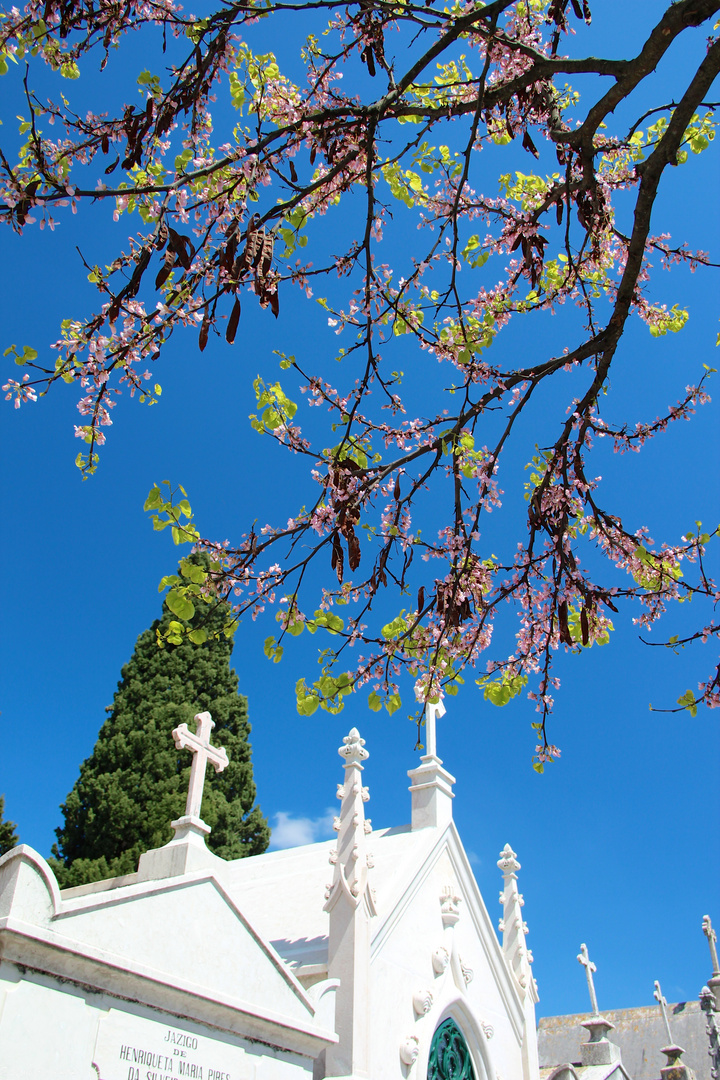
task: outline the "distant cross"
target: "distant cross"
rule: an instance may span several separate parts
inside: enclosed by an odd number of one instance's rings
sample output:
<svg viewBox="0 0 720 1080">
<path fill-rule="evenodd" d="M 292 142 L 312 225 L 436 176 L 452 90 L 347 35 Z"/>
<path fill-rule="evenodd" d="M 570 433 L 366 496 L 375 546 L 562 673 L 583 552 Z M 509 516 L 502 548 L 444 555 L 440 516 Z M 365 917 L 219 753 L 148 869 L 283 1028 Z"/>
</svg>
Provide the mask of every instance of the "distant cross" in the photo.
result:
<svg viewBox="0 0 720 1080">
<path fill-rule="evenodd" d="M 428 702 L 425 709 L 426 725 L 426 754 L 429 756 L 437 756 L 436 747 L 436 716 L 443 717 L 446 711 L 441 699 L 435 704 Z"/>
<path fill-rule="evenodd" d="M 720 965 L 718 961 L 718 956 L 716 944 L 717 940 L 717 936 L 716 932 L 712 927 L 711 920 L 709 915 L 704 915 L 702 923 L 703 931 L 708 940 L 713 968 L 713 977 L 720 977 Z"/>
<path fill-rule="evenodd" d="M 673 1039 L 669 1023 L 667 1011 L 667 1003 L 662 993 L 659 981 L 655 979 L 654 986 L 654 997 L 659 1003 L 666 1032 L 669 1046 L 673 1046 Z"/>
<path fill-rule="evenodd" d="M 585 968 L 593 1015 L 598 1016 L 599 1012 L 593 978 L 593 974 L 597 969 L 595 964 L 590 961 L 586 944 L 581 944 L 581 951 L 577 958 L 578 960 Z"/>
<path fill-rule="evenodd" d="M 197 723 L 196 733 L 189 732 L 187 724 L 183 723 L 173 730 L 172 735 L 177 749 L 187 748 L 192 752 L 193 756 L 185 816 L 200 818 L 201 807 L 206 770 L 209 761 L 218 773 L 225 769 L 229 761 L 226 751 L 223 747 L 210 746 L 210 735 L 215 725 L 209 712 L 203 712 L 194 716 Z"/>
</svg>

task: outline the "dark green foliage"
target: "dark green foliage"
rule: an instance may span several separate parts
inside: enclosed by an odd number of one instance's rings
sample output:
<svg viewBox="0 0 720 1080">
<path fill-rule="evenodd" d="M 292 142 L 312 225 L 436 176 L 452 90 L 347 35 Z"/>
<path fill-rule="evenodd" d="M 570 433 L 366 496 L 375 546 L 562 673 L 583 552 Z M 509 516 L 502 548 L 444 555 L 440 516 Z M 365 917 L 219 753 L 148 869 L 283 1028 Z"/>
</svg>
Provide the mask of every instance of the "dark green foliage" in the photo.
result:
<svg viewBox="0 0 720 1080">
<path fill-rule="evenodd" d="M 246 698 L 238 693 L 238 676 L 229 664 L 232 643 L 223 637 L 196 646 L 184 636 L 181 644 L 158 647 L 156 630 L 165 631 L 171 619 L 178 620 L 164 605 L 163 617 L 138 637 L 133 656 L 124 668 L 109 716 L 102 727 L 92 755 L 81 766 L 80 777 L 61 808 L 65 818 L 64 827 L 58 829 L 51 863 L 62 888 L 136 871 L 140 853 L 161 846 L 173 837 L 170 822 L 184 814 L 192 755 L 188 750 L 176 751 L 170 731 L 184 721 L 195 731 L 194 714 L 208 710 L 216 723 L 211 742 L 225 747 L 231 763 L 220 775 L 208 766 L 201 815 L 212 829 L 207 845 L 218 855 L 228 860 L 264 852 L 271 832 L 259 807 L 253 807 L 256 791 L 253 779 Z M 185 625 L 221 628 L 227 618 L 224 604 L 212 609 L 197 599 L 195 616 Z"/>
<path fill-rule="evenodd" d="M 16 824 L 10 821 L 4 821 L 4 806 L 5 800 L 3 795 L 0 795 L 0 856 L 4 855 L 18 844 L 18 838 L 16 832 Z"/>
</svg>

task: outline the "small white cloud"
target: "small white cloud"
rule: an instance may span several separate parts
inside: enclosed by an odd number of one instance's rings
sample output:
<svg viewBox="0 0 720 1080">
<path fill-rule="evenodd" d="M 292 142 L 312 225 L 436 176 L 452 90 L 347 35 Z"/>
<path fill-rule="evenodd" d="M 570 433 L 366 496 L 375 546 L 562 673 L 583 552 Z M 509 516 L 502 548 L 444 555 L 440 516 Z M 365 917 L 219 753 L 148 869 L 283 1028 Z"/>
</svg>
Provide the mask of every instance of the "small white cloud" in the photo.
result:
<svg viewBox="0 0 720 1080">
<path fill-rule="evenodd" d="M 283 849 L 306 845 L 329 839 L 333 836 L 334 809 L 328 808 L 322 816 L 317 818 L 295 817 L 290 813 L 280 811 L 275 814 L 270 843 L 270 849 Z"/>
<path fill-rule="evenodd" d="M 473 851 L 467 851 L 466 853 L 470 864 L 477 867 L 481 865 L 481 860 L 479 856 Z"/>
</svg>

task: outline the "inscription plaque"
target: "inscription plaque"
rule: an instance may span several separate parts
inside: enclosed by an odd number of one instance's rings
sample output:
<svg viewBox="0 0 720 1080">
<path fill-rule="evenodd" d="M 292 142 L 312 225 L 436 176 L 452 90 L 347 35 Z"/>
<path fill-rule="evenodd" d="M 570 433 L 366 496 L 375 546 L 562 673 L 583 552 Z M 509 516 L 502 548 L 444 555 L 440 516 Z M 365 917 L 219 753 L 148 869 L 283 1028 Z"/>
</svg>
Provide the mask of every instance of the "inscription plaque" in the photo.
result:
<svg viewBox="0 0 720 1080">
<path fill-rule="evenodd" d="M 116 1010 L 112 1010 L 100 1020 L 93 1061 L 99 1080 L 255 1080 L 255 1064 L 242 1047 L 234 1046 L 197 1033 L 182 1026 L 181 1022 L 165 1024 Z"/>
</svg>

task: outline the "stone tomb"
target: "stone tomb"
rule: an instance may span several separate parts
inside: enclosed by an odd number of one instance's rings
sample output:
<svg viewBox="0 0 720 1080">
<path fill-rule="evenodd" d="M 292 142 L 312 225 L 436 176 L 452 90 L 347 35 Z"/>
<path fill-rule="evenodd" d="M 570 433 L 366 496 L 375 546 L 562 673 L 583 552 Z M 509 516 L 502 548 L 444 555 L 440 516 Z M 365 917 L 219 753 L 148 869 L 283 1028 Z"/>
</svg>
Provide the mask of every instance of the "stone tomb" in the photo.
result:
<svg viewBox="0 0 720 1080">
<path fill-rule="evenodd" d="M 60 892 L 47 862 L 24 845 L 0 858 L 0 1080 L 324 1080 L 540 1080 L 535 1015 L 537 994 L 517 878 L 521 866 L 509 844 L 501 851 L 501 942 L 483 901 L 452 818 L 453 779 L 437 755 L 435 721 L 442 708 L 429 707 L 427 752 L 411 773 L 411 823 L 375 831 L 364 813 L 369 793 L 363 782 L 368 751 L 355 728 L 342 742 L 337 840 L 224 863 L 204 843 L 209 830 L 200 816 L 205 767 L 224 768 L 228 758 L 211 744 L 212 719 L 200 713 L 194 734 L 184 725 L 172 732 L 177 745 L 194 753 L 194 764 L 185 814 L 173 823 L 174 837 L 165 847 L 143 854 L 136 873 Z M 593 1080 L 628 1080 L 616 1047 L 592 1033 L 580 1069 L 562 1065 L 552 1075 Z M 595 1014 L 592 966 L 584 951 Z M 589 1028 L 610 1024 L 595 1015 Z"/>
<path fill-rule="evenodd" d="M 176 728 L 175 741 L 191 749 L 204 770 L 193 770 L 186 814 L 174 824 L 175 837 L 166 847 L 142 856 L 137 873 L 60 892 L 47 862 L 23 844 L 0 859 L 0 1079 L 11 1080 L 174 1080 L 182 1076 L 196 1080 L 291 1080 L 312 1076 L 314 1059 L 336 1040 L 322 982 L 308 992 L 268 941 L 250 924 L 218 872 L 227 865 L 204 846 L 208 828 L 198 817 L 206 761 L 223 768 L 223 757 L 209 747 L 212 719 L 206 713 L 198 717 L 198 735 Z"/>
</svg>

